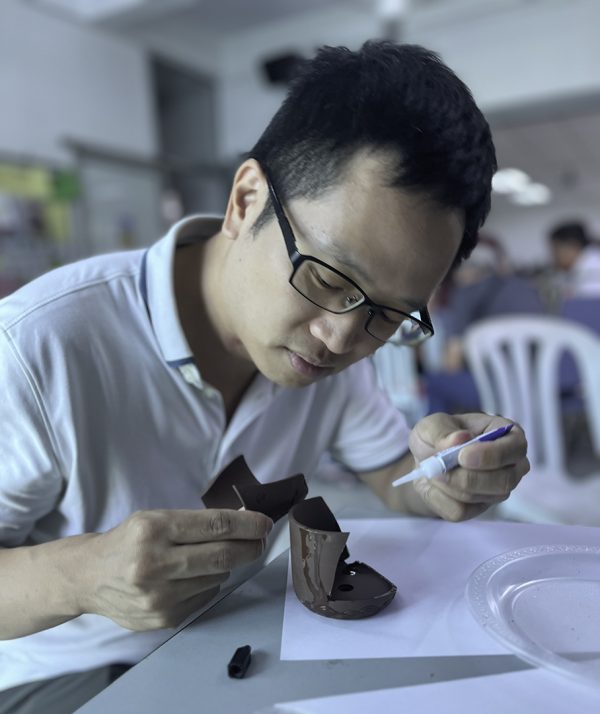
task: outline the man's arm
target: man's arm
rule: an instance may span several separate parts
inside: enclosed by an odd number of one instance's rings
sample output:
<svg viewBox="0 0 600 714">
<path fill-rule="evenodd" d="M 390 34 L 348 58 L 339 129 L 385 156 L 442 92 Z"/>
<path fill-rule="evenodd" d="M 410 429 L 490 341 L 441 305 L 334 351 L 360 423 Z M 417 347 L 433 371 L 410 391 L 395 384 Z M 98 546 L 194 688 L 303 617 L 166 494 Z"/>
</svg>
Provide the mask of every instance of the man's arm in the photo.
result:
<svg viewBox="0 0 600 714">
<path fill-rule="evenodd" d="M 414 489 L 411 483 L 398 487 L 392 487 L 391 482 L 413 469 L 415 465 L 413 454 L 407 453 L 404 457 L 389 465 L 375 471 L 359 473 L 359 478 L 370 487 L 383 502 L 393 511 L 426 516 L 433 516 L 437 515 L 427 507 L 423 500 Z"/>
<path fill-rule="evenodd" d="M 398 487 L 392 487 L 391 482 L 413 469 L 416 461 L 420 461 L 443 449 L 465 442 L 479 434 L 510 423 L 504 418 L 479 413 L 455 415 L 434 414 L 424 418 L 413 428 L 409 440 L 410 452 L 400 460 L 380 470 L 360 474 L 360 478 L 393 510 L 418 515 L 436 516 L 451 521 L 462 521 L 481 514 L 491 505 L 506 500 L 530 467 L 526 456 L 527 444 L 523 431 L 518 425 L 506 436 L 496 441 L 473 444 L 461 451 L 457 468 L 435 479 L 421 478 Z"/>
<path fill-rule="evenodd" d="M 39 545 L 0 549 L 0 639 L 13 639 L 52 627 L 85 613 L 100 614 L 131 630 L 145 630 L 176 626 L 214 597 L 232 569 L 253 561 L 263 552 L 265 540 L 273 522 L 261 513 L 215 509 L 200 510 L 161 510 L 137 512 L 106 533 L 93 533 L 65 538 Z"/>
<path fill-rule="evenodd" d="M 76 598 L 74 585 L 80 575 L 82 566 L 81 557 L 83 543 L 88 536 L 78 536 L 36 546 L 25 546 L 14 548 L 0 548 L 0 575 L 3 585 L 0 600 L 0 639 L 10 639 L 26 635 L 58 625 L 81 614 Z"/>
</svg>

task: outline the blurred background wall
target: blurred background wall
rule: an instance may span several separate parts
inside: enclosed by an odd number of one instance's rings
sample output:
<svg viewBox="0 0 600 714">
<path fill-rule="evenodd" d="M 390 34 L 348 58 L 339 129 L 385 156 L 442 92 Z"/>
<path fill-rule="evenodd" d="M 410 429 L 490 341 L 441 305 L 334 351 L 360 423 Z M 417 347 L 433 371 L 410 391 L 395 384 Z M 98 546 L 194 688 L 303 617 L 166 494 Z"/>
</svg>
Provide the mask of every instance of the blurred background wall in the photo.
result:
<svg viewBox="0 0 600 714">
<path fill-rule="evenodd" d="M 49 266 L 90 253 L 150 243 L 183 212 L 223 210 L 229 179 L 240 153 L 252 145 L 285 95 L 285 74 L 295 57 L 309 57 L 320 44 L 344 44 L 354 48 L 370 37 L 385 37 L 422 44 L 434 50 L 466 81 L 492 124 L 501 167 L 526 171 L 529 194 L 496 194 L 487 229 L 501 241 L 515 266 L 531 270 L 549 260 L 546 238 L 549 227 L 562 219 L 584 219 L 593 234 L 600 235 L 600 213 L 597 197 L 600 186 L 600 47 L 596 33 L 600 23 L 600 3 L 592 0 L 244 0 L 4 0 L 0 5 L 0 216 L 0 293 Z M 20 237 L 31 258 L 29 268 L 11 236 L 18 211 L 8 198 L 25 194 L 30 212 L 37 210 L 38 237 L 27 236 L 27 221 L 21 216 Z M 44 204 L 56 203 L 56 182 L 63 181 L 61 229 L 57 231 Z M 24 168 L 46 171 L 45 179 L 40 173 L 23 175 Z M 43 231 L 53 233 L 42 251 Z"/>
</svg>

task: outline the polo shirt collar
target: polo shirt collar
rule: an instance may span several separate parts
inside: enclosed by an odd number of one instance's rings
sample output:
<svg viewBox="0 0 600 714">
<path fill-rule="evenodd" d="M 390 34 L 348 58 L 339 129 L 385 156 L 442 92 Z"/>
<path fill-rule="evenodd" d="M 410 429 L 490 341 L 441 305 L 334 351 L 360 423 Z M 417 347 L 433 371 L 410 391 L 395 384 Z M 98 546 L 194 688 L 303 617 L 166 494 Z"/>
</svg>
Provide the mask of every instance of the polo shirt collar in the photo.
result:
<svg viewBox="0 0 600 714">
<path fill-rule="evenodd" d="M 193 363 L 194 359 L 180 322 L 176 302 L 174 284 L 174 258 L 176 247 L 207 239 L 219 231 L 224 217 L 215 215 L 195 215 L 186 218 L 173 225 L 166 236 L 150 247 L 144 255 L 140 280 L 140 286 L 159 347 L 166 362 L 173 367 Z"/>
</svg>

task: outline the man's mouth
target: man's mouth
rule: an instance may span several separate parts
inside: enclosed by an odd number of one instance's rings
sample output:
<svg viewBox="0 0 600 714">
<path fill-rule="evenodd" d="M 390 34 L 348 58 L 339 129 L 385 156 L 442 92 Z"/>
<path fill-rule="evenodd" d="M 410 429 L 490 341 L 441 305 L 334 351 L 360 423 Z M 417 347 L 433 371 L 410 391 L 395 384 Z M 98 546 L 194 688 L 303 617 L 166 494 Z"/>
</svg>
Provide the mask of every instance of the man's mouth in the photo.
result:
<svg viewBox="0 0 600 714">
<path fill-rule="evenodd" d="M 331 373 L 335 369 L 334 365 L 328 363 L 324 363 L 315 358 L 303 356 L 288 349 L 290 362 L 293 369 L 301 375 L 313 378 L 326 375 L 327 373 Z"/>
</svg>

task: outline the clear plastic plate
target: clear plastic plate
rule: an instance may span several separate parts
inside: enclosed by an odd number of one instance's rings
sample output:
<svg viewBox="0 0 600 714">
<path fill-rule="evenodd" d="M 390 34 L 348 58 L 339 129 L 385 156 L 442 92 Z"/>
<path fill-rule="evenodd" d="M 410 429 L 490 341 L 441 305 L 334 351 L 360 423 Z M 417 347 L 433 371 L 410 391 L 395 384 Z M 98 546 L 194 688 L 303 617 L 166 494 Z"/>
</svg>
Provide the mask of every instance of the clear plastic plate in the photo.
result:
<svg viewBox="0 0 600 714">
<path fill-rule="evenodd" d="M 505 553 L 483 563 L 472 573 L 467 584 L 466 595 L 469 606 L 476 620 L 490 635 L 527 661 L 570 676 L 600 689 L 600 546 L 540 545 Z"/>
</svg>

